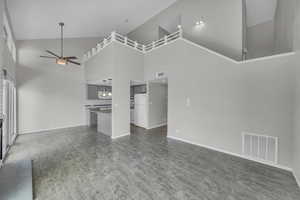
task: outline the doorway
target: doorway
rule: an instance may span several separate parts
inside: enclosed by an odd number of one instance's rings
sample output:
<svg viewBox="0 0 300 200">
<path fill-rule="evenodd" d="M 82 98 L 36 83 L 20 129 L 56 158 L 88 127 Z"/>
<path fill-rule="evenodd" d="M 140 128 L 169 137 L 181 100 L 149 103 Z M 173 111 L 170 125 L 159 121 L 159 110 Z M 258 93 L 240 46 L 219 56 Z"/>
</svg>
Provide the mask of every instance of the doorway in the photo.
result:
<svg viewBox="0 0 300 200">
<path fill-rule="evenodd" d="M 156 79 L 149 81 L 145 82 L 135 81 L 131 81 L 130 92 L 130 118 L 131 126 L 142 128 L 148 130 L 167 126 L 168 116 L 168 79 Z"/>
<path fill-rule="evenodd" d="M 130 124 L 133 126 L 141 127 L 142 128 L 146 128 L 147 124 L 147 86 L 145 82 L 141 81 L 131 81 L 130 88 Z"/>
</svg>

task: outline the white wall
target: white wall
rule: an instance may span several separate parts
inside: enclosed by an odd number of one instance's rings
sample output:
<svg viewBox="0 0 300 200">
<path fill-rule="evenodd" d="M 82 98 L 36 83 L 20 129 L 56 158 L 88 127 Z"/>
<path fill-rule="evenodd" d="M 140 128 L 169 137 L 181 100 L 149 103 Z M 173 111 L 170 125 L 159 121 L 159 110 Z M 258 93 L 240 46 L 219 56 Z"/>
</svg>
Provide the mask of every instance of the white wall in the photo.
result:
<svg viewBox="0 0 300 200">
<path fill-rule="evenodd" d="M 3 53 L 4 41 L 4 33 L 3 29 L 1 28 L 0 33 L 0 37 L 1 35 L 0 40 L 0 68 L 2 68 L 3 64 L 2 65 L 3 61 L 3 55 L 2 51 Z M 0 24 L 2 28 L 3 25 L 3 21 L 4 7 L 4 0 L 0 0 Z"/>
<path fill-rule="evenodd" d="M 85 103 L 86 91 L 83 67 L 79 67 L 75 65 L 61 66 L 55 64 L 55 60 L 40 59 L 39 55 L 46 55 L 45 50 L 48 49 L 59 53 L 59 40 L 27 40 L 17 42 L 19 63 L 17 67 L 18 104 L 19 111 L 18 116 L 19 133 L 23 133 L 34 132 L 42 130 L 84 125 L 86 122 L 84 105 Z M 88 39 L 65 39 L 65 53 L 69 55 L 81 57 L 87 50 L 94 46 L 98 39 L 94 38 Z"/>
<path fill-rule="evenodd" d="M 11 53 L 8 48 L 6 44 L 4 47 L 3 56 L 3 69 L 6 69 L 9 77 L 11 80 L 12 78 L 14 82 L 15 81 L 16 71 L 16 62 L 13 58 Z"/>
<path fill-rule="evenodd" d="M 292 137 L 293 145 L 293 169 L 296 176 L 298 180 L 299 188 L 300 186 L 300 69 L 299 65 L 300 49 L 300 0 L 296 0 L 295 9 L 296 13 L 295 17 L 294 36 L 294 47 L 296 51 L 296 55 L 294 60 L 293 61 L 295 69 L 294 74 L 295 86 L 294 107 L 294 114 L 293 139 Z"/>
<path fill-rule="evenodd" d="M 252 26 L 247 28 L 247 48 L 248 52 L 247 55 L 247 59 L 251 59 L 261 57 L 269 56 L 274 54 L 274 21 L 272 20 L 267 22 L 266 22 Z"/>
<path fill-rule="evenodd" d="M 113 79 L 112 86 L 113 97 L 112 100 L 113 107 L 112 110 L 112 138 L 128 134 L 130 134 L 130 81 L 133 80 L 137 81 L 144 79 L 143 58 L 143 54 L 137 51 L 127 47 L 118 43 L 113 43 L 114 53 Z"/>
<path fill-rule="evenodd" d="M 7 10 L 6 3 L 4 0 L 0 0 L 0 28 L 1 26 L 0 35 L 0 112 L 2 115 L 2 89 L 3 71 L 1 70 L 5 69 L 7 72 L 10 80 L 15 81 L 15 72 L 16 62 L 13 58 L 11 53 L 4 39 L 5 38 L 4 29 L 4 25 L 6 29 L 7 30 L 10 41 L 11 42 L 10 45 L 15 45 L 11 43 L 15 43 L 14 38 L 13 31 L 11 26 L 9 14 Z"/>
<path fill-rule="evenodd" d="M 294 125 L 293 140 L 292 138 L 293 144 L 293 166 L 294 172 L 298 179 L 300 181 L 300 74 L 300 67 L 297 65 L 295 65 L 295 83 L 296 87 L 295 87 L 294 112 Z M 300 182 L 299 183 L 297 184 L 300 184 Z"/>
<path fill-rule="evenodd" d="M 167 123 L 167 112 L 168 92 L 168 88 L 166 83 L 161 83 L 150 81 L 147 86 L 148 90 L 148 100 L 149 104 L 148 111 L 148 129 L 158 127 L 162 125 L 166 125 Z"/>
<path fill-rule="evenodd" d="M 269 135 L 279 137 L 279 164 L 286 166 L 291 167 L 291 136 L 292 108 L 291 104 L 292 100 L 292 82 L 289 64 L 290 57 L 283 57 L 259 61 L 249 62 L 242 64 L 237 64 L 222 57 L 210 53 L 205 50 L 189 44 L 184 41 L 181 40 L 160 48 L 145 55 L 145 79 L 150 80 L 155 79 L 155 72 L 166 72 L 168 79 L 168 92 L 169 96 L 168 109 L 168 135 L 204 145 L 239 154 L 242 154 L 242 143 L 241 132 L 249 132 Z M 190 102 L 190 107 L 187 103 L 188 98 Z M 177 91 L 181 91 L 179 96 Z"/>
<path fill-rule="evenodd" d="M 297 0 L 278 0 L 276 13 L 275 16 L 274 44 L 275 49 L 275 53 L 280 53 L 289 52 L 293 50 L 294 25 L 295 11 L 295 1 Z"/>
<path fill-rule="evenodd" d="M 110 45 L 102 50 L 101 49 L 101 53 L 100 53 L 88 60 L 85 64 L 85 79 L 89 82 L 95 82 L 110 78 L 112 78 L 113 72 L 114 62 L 113 53 L 113 45 L 110 44 Z M 94 43 L 94 47 L 95 45 L 97 43 Z"/>
<path fill-rule="evenodd" d="M 247 9 L 246 14 L 247 12 L 247 25 L 250 27 L 260 24 L 261 24 L 274 19 L 274 16 L 276 11 L 277 5 L 277 1 L 279 0 L 245 0 Z"/>
<path fill-rule="evenodd" d="M 161 26 L 166 29 L 168 27 L 174 27 L 166 30 L 170 32 L 174 32 L 179 21 L 179 17 L 181 14 L 181 20 L 185 35 L 185 37 L 204 46 L 230 57 L 240 60 L 242 53 L 242 46 L 243 41 L 242 37 L 243 33 L 242 20 L 242 0 L 228 0 L 224 1 L 216 0 L 180 0 L 136 29 L 128 34 L 129 38 L 136 40 L 143 43 L 148 43 L 158 39 L 158 27 Z M 195 28 L 195 23 L 201 19 L 202 17 L 206 24 L 203 29 Z"/>
<path fill-rule="evenodd" d="M 248 52 L 247 59 L 249 59 L 290 52 L 293 50 L 293 38 L 294 26 L 295 4 L 295 0 L 276 0 L 276 2 L 273 0 L 256 1 L 249 0 L 247 3 L 247 16 L 248 20 L 247 37 L 247 46 Z M 274 12 L 274 7 L 276 8 L 275 15 L 271 14 Z M 271 4 L 268 6 L 266 5 Z"/>
<path fill-rule="evenodd" d="M 0 111 L 1 115 L 0 117 L 2 117 L 2 103 L 3 85 L 2 86 L 3 80 L 3 72 L 2 74 L 3 66 L 3 52 L 5 44 L 4 43 L 4 33 L 2 28 L 0 30 Z M 0 0 L 0 27 L 4 27 L 3 26 L 3 21 L 4 5 L 4 0 Z"/>
</svg>

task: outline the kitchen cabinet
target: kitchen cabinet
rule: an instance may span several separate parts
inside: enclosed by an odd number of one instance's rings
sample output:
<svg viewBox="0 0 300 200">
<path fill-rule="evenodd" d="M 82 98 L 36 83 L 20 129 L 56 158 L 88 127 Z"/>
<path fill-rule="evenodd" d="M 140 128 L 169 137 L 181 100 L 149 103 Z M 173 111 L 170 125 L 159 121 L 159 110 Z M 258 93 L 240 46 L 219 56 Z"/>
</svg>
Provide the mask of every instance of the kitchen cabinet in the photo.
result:
<svg viewBox="0 0 300 200">
<path fill-rule="evenodd" d="M 111 110 L 102 110 L 97 112 L 97 131 L 106 135 L 111 136 L 112 134 L 112 117 Z"/>
</svg>

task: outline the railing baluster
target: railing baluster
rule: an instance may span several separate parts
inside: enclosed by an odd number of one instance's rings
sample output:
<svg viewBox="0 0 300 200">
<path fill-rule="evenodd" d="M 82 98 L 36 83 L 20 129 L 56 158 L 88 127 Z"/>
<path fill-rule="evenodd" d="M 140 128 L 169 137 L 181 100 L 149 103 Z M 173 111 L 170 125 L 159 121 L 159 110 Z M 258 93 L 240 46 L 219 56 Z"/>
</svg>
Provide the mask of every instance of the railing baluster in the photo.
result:
<svg viewBox="0 0 300 200">
<path fill-rule="evenodd" d="M 179 37 L 182 38 L 183 38 L 183 31 L 181 27 L 179 27 Z"/>
<path fill-rule="evenodd" d="M 116 32 L 114 30 L 111 34 L 111 37 L 112 41 L 116 41 Z"/>
</svg>

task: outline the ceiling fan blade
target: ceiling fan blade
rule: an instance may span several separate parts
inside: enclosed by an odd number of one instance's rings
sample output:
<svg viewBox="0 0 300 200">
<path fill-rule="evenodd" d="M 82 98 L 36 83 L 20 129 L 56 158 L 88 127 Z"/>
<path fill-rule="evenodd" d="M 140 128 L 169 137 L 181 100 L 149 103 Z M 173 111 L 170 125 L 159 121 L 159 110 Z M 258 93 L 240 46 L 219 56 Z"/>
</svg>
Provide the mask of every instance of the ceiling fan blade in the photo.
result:
<svg viewBox="0 0 300 200">
<path fill-rule="evenodd" d="M 46 52 L 58 58 L 59 58 L 61 57 L 56 54 L 48 50 L 46 50 Z"/>
<path fill-rule="evenodd" d="M 39 56 L 42 58 L 57 59 L 56 57 L 46 56 Z"/>
<path fill-rule="evenodd" d="M 70 56 L 68 57 L 62 57 L 65 59 L 79 59 L 75 56 Z"/>
<path fill-rule="evenodd" d="M 69 60 L 66 60 L 69 62 L 80 66 L 81 64 L 77 62 Z"/>
</svg>

